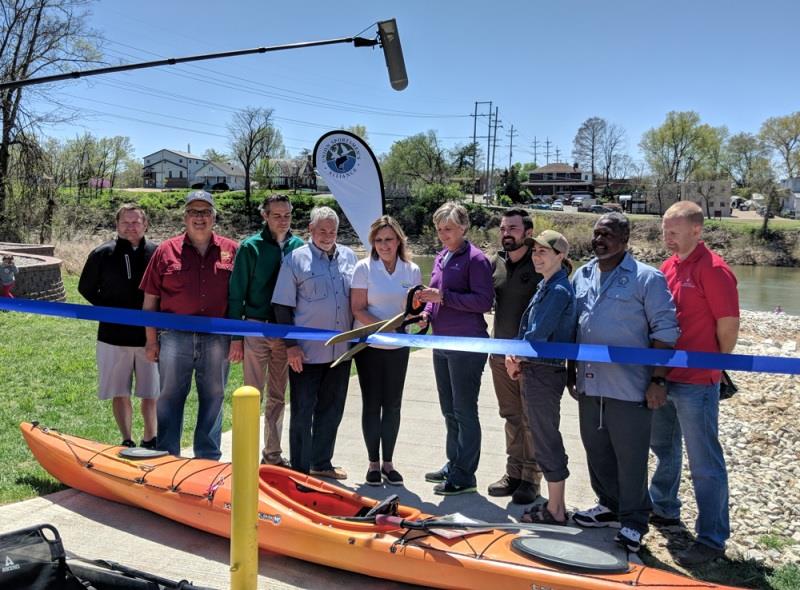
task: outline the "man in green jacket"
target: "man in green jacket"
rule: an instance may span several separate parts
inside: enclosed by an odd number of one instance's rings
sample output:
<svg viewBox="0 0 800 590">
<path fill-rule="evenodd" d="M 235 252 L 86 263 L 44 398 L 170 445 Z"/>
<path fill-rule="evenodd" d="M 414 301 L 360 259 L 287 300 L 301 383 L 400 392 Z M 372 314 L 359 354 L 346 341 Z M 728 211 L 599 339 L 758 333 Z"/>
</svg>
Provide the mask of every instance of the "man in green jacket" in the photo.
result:
<svg viewBox="0 0 800 590">
<path fill-rule="evenodd" d="M 287 196 L 275 194 L 267 197 L 261 205 L 261 214 L 265 224 L 261 232 L 251 236 L 242 241 L 236 255 L 229 287 L 228 316 L 233 319 L 242 319 L 275 323 L 271 301 L 282 260 L 285 255 L 304 244 L 303 240 L 291 234 L 292 206 Z M 262 463 L 290 466 L 282 456 L 281 441 L 288 370 L 286 348 L 282 339 L 254 336 L 232 341 L 232 360 L 243 359 L 244 384 L 254 387 L 263 393 L 266 375 L 268 379 L 264 418 L 264 448 L 262 452 Z"/>
</svg>

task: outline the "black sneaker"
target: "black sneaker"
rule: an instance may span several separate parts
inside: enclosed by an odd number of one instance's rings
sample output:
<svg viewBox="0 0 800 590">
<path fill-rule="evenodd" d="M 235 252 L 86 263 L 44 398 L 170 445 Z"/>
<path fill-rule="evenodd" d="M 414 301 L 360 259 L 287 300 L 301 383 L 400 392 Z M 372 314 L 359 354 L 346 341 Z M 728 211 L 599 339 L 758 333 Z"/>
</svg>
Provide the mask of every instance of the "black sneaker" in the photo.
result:
<svg viewBox="0 0 800 590">
<path fill-rule="evenodd" d="M 132 448 L 136 447 L 136 443 L 132 440 L 130 439 L 126 439 L 121 442 L 121 446 Z"/>
<path fill-rule="evenodd" d="M 521 479 L 511 477 L 506 474 L 497 481 L 489 485 L 487 489 L 489 495 L 495 497 L 511 496 L 515 492 L 522 482 Z"/>
<path fill-rule="evenodd" d="M 573 515 L 573 519 L 579 526 L 596 528 L 601 527 L 605 527 L 620 528 L 617 514 L 613 512 L 608 508 L 599 504 L 589 509 L 576 511 Z"/>
<path fill-rule="evenodd" d="M 429 472 L 425 474 L 425 481 L 432 483 L 441 483 L 446 481 L 447 471 L 445 467 L 433 472 Z"/>
<path fill-rule="evenodd" d="M 157 446 L 157 437 L 154 437 L 148 440 L 142 440 L 139 446 L 142 448 L 148 449 L 155 450 Z"/>
<path fill-rule="evenodd" d="M 628 527 L 622 527 L 615 537 L 614 541 L 621 545 L 630 552 L 638 552 L 641 546 L 641 533 Z"/>
<path fill-rule="evenodd" d="M 368 471 L 365 477 L 365 484 L 373 486 L 380 486 L 382 481 L 381 474 L 381 470 L 368 470 Z"/>
<path fill-rule="evenodd" d="M 649 522 L 657 527 L 664 527 L 679 526 L 682 524 L 680 518 L 669 518 L 658 514 L 654 512 L 650 513 Z"/>
<path fill-rule="evenodd" d="M 512 495 L 512 503 L 520 505 L 530 504 L 534 503 L 539 496 L 539 486 L 528 481 L 522 480 Z"/>
<path fill-rule="evenodd" d="M 397 471 L 393 469 L 388 472 L 381 468 L 381 473 L 383 480 L 385 480 L 387 484 L 395 486 L 402 486 L 404 482 L 402 475 Z"/>
<path fill-rule="evenodd" d="M 434 492 L 436 495 L 449 496 L 470 493 L 477 493 L 477 486 L 474 485 L 470 486 L 457 486 L 449 482 L 445 481 L 434 486 Z"/>
</svg>

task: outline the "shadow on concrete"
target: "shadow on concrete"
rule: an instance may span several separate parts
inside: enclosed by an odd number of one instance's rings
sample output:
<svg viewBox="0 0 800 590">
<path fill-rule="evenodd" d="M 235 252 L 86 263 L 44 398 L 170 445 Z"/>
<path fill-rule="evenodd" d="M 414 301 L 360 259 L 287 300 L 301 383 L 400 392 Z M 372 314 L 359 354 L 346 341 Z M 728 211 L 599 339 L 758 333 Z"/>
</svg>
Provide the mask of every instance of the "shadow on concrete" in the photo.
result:
<svg viewBox="0 0 800 590">
<path fill-rule="evenodd" d="M 230 562 L 230 545 L 228 539 L 206 533 L 138 508 L 122 505 L 72 490 L 47 498 L 62 508 L 109 528 L 118 530 L 145 540 L 227 566 Z M 333 587 L 384 588 L 395 590 L 410 589 L 416 586 L 379 579 L 343 570 L 339 570 L 267 551 L 261 550 L 259 556 L 259 575 L 300 588 L 316 590 L 328 590 Z M 186 571 L 184 577 L 191 580 L 193 576 L 191 571 Z M 83 557 L 104 558 L 103 554 Z M 115 559 L 123 563 L 123 559 Z"/>
</svg>

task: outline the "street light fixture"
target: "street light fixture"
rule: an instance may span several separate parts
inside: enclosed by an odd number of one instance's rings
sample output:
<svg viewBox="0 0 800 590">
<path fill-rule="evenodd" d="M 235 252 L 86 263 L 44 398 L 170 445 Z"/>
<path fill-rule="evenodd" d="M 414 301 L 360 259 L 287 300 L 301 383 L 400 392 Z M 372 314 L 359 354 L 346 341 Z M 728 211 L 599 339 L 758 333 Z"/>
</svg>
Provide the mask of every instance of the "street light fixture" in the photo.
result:
<svg viewBox="0 0 800 590">
<path fill-rule="evenodd" d="M 383 50 L 392 87 L 399 91 L 407 87 L 408 81 L 395 19 L 377 22 L 378 29 L 374 38 L 348 37 L 263 47 L 158 60 L 72 72 L 0 83 L 0 92 L 28 86 L 98 75 L 176 64 L 285 50 L 345 43 L 353 43 L 353 47 L 371 47 L 379 44 Z"/>
</svg>

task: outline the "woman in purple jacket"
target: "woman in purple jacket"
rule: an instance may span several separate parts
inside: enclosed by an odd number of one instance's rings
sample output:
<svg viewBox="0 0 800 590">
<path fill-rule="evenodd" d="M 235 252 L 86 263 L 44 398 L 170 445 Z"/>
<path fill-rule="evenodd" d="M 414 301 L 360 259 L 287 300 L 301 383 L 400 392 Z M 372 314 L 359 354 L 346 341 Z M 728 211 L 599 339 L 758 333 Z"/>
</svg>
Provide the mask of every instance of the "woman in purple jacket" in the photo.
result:
<svg viewBox="0 0 800 590">
<path fill-rule="evenodd" d="M 484 313 L 491 309 L 494 293 L 490 261 L 480 250 L 465 239 L 469 221 L 466 209 L 457 203 L 447 202 L 432 215 L 439 239 L 444 247 L 434 261 L 430 287 L 421 292 L 420 297 L 427 304 L 422 316 L 430 322 L 436 335 L 453 336 L 488 337 Z M 441 410 L 445 418 L 447 434 L 446 445 L 447 463 L 439 470 L 425 474 L 425 480 L 436 484 L 433 492 L 439 495 L 452 495 L 476 492 L 476 473 L 480 455 L 481 431 L 478 414 L 478 398 L 483 370 L 487 357 L 485 353 L 465 352 L 435 349 L 433 353 L 433 363 Z"/>
</svg>

